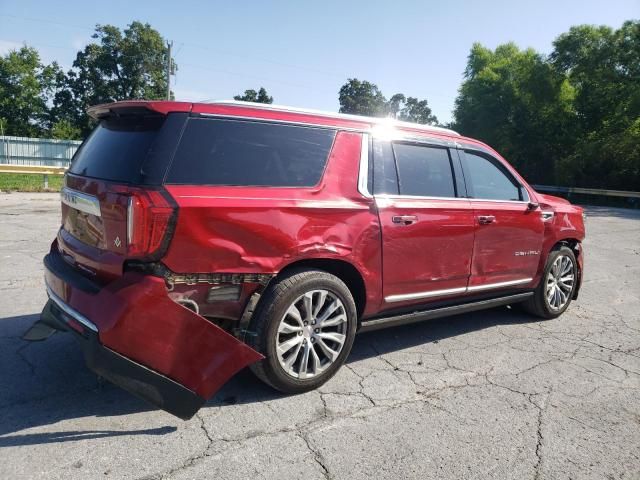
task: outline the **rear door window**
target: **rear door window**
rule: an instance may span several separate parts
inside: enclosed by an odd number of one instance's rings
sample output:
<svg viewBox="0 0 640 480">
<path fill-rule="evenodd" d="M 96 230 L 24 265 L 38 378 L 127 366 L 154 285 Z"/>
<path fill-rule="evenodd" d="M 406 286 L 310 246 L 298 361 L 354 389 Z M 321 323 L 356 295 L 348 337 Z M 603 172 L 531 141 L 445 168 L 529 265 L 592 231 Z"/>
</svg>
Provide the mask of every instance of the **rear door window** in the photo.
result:
<svg viewBox="0 0 640 480">
<path fill-rule="evenodd" d="M 190 118 L 187 124 L 166 179 L 167 184 L 188 184 L 244 186 L 303 187 L 314 186 L 320 181 L 335 137 L 335 130 L 330 129 L 261 122 L 198 118 Z"/>
<path fill-rule="evenodd" d="M 393 150 L 397 167 L 400 195 L 438 197 L 456 197 L 452 167 L 448 149 L 413 144 L 393 143 Z"/>
</svg>

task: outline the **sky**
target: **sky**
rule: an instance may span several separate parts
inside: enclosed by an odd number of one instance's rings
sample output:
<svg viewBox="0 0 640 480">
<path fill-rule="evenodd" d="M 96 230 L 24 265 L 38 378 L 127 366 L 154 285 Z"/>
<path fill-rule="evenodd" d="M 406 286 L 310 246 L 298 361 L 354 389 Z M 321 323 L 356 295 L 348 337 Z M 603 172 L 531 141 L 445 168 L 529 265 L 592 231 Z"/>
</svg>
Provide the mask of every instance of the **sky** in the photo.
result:
<svg viewBox="0 0 640 480">
<path fill-rule="evenodd" d="M 470 1 L 333 1 L 208 1 L 116 0 L 92 2 L 74 0 L 60 1 L 0 0 L 0 55 L 25 43 L 38 49 L 44 62 L 58 61 L 65 69 L 71 67 L 77 51 L 89 43 L 96 24 L 110 24 L 123 28 L 133 20 L 147 22 L 173 43 L 178 72 L 171 82 L 177 99 L 194 101 L 231 98 L 247 89 L 264 86 L 278 104 L 334 111 L 339 108 L 338 90 L 350 77 L 375 83 L 388 99 L 396 92 L 426 100 L 442 124 L 450 121 L 456 95 L 462 80 L 468 54 L 473 42 L 479 42 L 489 48 L 512 41 L 522 48 L 532 47 L 543 54 L 549 53 L 557 36 L 577 24 L 603 24 L 617 28 L 626 20 L 640 18 L 640 0 L 604 0 Z"/>
</svg>

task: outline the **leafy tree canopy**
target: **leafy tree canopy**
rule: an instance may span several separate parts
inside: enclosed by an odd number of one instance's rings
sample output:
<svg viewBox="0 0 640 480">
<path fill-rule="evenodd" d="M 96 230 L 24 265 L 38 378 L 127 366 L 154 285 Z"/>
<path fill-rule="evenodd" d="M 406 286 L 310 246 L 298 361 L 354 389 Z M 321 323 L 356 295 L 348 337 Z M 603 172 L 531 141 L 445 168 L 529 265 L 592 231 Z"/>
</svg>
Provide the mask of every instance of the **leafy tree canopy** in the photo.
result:
<svg viewBox="0 0 640 480">
<path fill-rule="evenodd" d="M 403 107 L 398 112 L 397 118 L 404 121 L 422 124 L 434 125 L 438 124 L 437 118 L 432 112 L 426 100 L 420 100 L 414 97 L 407 97 Z"/>
<path fill-rule="evenodd" d="M 465 72 L 465 78 L 455 103 L 455 128 L 467 135 L 481 139 L 500 151 L 531 181 L 540 182 L 553 166 L 553 155 L 567 151 L 566 139 L 571 132 L 573 89 L 562 75 L 558 75 L 542 56 L 531 49 L 521 50 L 513 43 L 498 46 L 494 52 L 476 43 L 472 48 Z"/>
<path fill-rule="evenodd" d="M 244 94 L 234 96 L 234 100 L 243 101 L 258 103 L 273 104 L 273 97 L 269 96 L 265 88 L 261 87 L 258 92 L 252 89 L 245 90 Z"/>
<path fill-rule="evenodd" d="M 420 100 L 414 97 L 408 97 L 400 93 L 395 94 L 388 100 L 374 83 L 353 78 L 348 80 L 341 88 L 339 92 L 340 112 L 361 115 L 379 117 L 388 116 L 410 122 L 426 124 L 437 124 L 438 120 L 429 108 L 427 100 Z"/>
<path fill-rule="evenodd" d="M 572 152 L 559 160 L 558 171 L 564 181 L 579 185 L 640 191 L 640 21 L 626 21 L 618 31 L 607 27 L 584 25 L 571 28 L 568 32 L 559 36 L 554 43 L 554 49 L 549 61 L 558 72 L 566 77 L 575 90 L 575 98 L 573 105 L 576 115 L 576 141 Z"/>
<path fill-rule="evenodd" d="M 59 91 L 55 98 L 53 113 L 58 118 L 65 119 L 81 129 L 83 135 L 87 134 L 92 126 L 85 110 L 92 105 L 119 100 L 140 99 L 166 99 L 167 82 L 166 81 L 167 49 L 159 32 L 147 24 L 135 21 L 122 31 L 113 25 L 97 25 L 93 38 L 97 41 L 88 45 L 78 53 L 72 69 L 67 73 L 66 88 Z"/>
<path fill-rule="evenodd" d="M 546 57 L 530 49 L 521 50 L 513 44 L 500 45 L 493 51 L 475 43 L 469 55 L 463 81 L 455 105 L 453 126 L 465 134 L 484 140 L 505 155 L 531 182 L 636 190 L 640 189 L 640 45 L 640 21 L 628 21 L 618 30 L 587 25 L 576 26 L 556 39 L 552 53 Z"/>
<path fill-rule="evenodd" d="M 19 49 L 11 51 L 0 58 L 0 129 L 4 135 L 27 136 L 41 136 L 49 124 L 47 103 L 51 97 L 57 76 L 61 73 L 59 67 L 54 63 L 48 66 L 42 65 L 38 52 L 30 47 L 24 46 Z"/>
<path fill-rule="evenodd" d="M 339 94 L 340 112 L 344 113 L 371 116 L 386 116 L 386 110 L 387 100 L 375 84 L 353 78 L 348 80 L 340 89 Z"/>
</svg>

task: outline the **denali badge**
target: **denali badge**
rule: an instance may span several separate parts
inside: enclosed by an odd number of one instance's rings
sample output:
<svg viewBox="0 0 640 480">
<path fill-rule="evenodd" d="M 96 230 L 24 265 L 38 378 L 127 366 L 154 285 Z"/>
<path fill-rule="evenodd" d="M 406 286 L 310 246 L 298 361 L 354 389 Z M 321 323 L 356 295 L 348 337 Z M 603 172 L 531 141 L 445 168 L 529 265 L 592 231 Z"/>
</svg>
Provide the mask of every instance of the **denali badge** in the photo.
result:
<svg viewBox="0 0 640 480">
<path fill-rule="evenodd" d="M 121 239 L 120 241 L 119 236 L 117 236 L 114 241 L 115 246 L 119 248 L 121 245 Z"/>
<path fill-rule="evenodd" d="M 65 187 L 61 190 L 61 199 L 62 203 L 79 211 L 99 217 L 101 216 L 99 200 L 96 197 Z"/>
<path fill-rule="evenodd" d="M 538 251 L 530 250 L 528 251 L 518 251 L 514 252 L 514 255 L 517 256 L 526 256 L 539 255 L 540 252 Z"/>
<path fill-rule="evenodd" d="M 61 193 L 63 201 L 68 204 L 73 204 L 73 205 L 77 204 L 77 197 L 71 194 L 67 191 L 64 191 Z"/>
</svg>

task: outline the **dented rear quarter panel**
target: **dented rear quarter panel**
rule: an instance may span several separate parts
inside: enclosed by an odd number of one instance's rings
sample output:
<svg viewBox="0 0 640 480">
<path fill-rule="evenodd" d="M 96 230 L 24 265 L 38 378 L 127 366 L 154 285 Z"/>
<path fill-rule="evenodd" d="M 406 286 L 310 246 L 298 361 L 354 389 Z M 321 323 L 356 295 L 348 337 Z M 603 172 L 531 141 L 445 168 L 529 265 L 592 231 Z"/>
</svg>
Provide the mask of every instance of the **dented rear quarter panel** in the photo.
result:
<svg viewBox="0 0 640 480">
<path fill-rule="evenodd" d="M 308 188 L 165 185 L 179 207 L 178 219 L 172 242 L 163 261 L 168 268 L 177 273 L 263 273 L 276 274 L 286 267 L 299 261 L 313 259 L 334 259 L 348 262 L 360 272 L 367 287 L 365 314 L 376 311 L 381 301 L 381 236 L 379 223 L 373 200 L 358 193 L 357 183 L 362 134 L 357 132 L 338 131 L 323 175 L 318 185 Z"/>
</svg>

